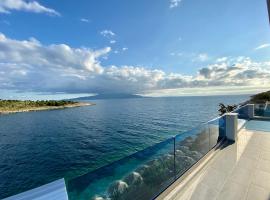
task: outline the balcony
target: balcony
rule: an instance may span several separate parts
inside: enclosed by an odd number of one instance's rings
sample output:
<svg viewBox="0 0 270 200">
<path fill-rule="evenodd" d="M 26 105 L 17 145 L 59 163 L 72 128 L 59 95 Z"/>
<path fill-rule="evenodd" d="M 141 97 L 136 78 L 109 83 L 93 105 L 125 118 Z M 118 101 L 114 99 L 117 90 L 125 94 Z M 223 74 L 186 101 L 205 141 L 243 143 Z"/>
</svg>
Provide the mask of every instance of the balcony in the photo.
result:
<svg viewBox="0 0 270 200">
<path fill-rule="evenodd" d="M 182 182 L 177 182 L 161 195 L 158 199 L 171 200 L 212 200 L 216 199 L 221 200 L 270 200 L 270 126 L 270 122 L 266 121 L 261 121 L 253 120 L 247 122 L 242 130 L 238 134 L 238 140 L 234 143 L 225 143 L 200 164 L 196 169 L 196 173 L 193 171 L 185 180 L 185 184 Z"/>
<path fill-rule="evenodd" d="M 20 199 L 46 199 L 46 195 L 50 195 L 51 199 L 60 199 L 56 196 L 61 195 L 61 199 L 80 200 L 86 199 L 99 200 L 115 200 L 136 199 L 140 200 L 159 199 L 176 200 L 185 199 L 189 200 L 194 199 L 206 200 L 213 199 L 244 199 L 269 200 L 270 194 L 270 122 L 265 114 L 269 108 L 251 105 L 247 105 L 230 113 L 212 120 L 184 133 L 179 134 L 174 137 L 89 173 L 72 179 L 59 182 L 54 187 L 54 183 L 8 198 L 13 200 Z M 259 115 L 254 117 L 254 111 Z"/>
</svg>

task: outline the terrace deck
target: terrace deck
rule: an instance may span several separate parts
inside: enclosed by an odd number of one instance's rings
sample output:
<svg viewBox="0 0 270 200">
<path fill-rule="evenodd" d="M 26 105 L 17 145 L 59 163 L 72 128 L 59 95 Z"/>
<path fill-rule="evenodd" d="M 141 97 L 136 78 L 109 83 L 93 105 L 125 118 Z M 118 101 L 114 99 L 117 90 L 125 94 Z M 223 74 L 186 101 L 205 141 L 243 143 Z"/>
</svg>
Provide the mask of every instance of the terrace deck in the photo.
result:
<svg viewBox="0 0 270 200">
<path fill-rule="evenodd" d="M 238 141 L 232 144 L 227 144 L 212 154 L 215 154 L 206 161 L 199 165 L 196 174 L 192 173 L 186 178 L 186 182 L 182 181 L 174 184 L 160 196 L 160 199 L 169 200 L 255 200 L 270 200 L 270 121 L 264 121 L 250 120 L 238 134 Z"/>
</svg>

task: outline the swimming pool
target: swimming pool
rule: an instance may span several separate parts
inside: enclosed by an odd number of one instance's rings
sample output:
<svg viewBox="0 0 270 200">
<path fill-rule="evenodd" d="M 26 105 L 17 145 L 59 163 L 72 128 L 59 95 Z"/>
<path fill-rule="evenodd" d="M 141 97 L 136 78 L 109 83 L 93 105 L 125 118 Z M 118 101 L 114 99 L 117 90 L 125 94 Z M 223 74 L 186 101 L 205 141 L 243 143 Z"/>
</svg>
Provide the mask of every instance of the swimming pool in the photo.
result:
<svg viewBox="0 0 270 200">
<path fill-rule="evenodd" d="M 270 132 L 270 121 L 256 120 L 250 120 L 252 121 L 248 121 L 245 125 L 244 127 L 249 130 L 254 130 L 259 131 Z"/>
</svg>

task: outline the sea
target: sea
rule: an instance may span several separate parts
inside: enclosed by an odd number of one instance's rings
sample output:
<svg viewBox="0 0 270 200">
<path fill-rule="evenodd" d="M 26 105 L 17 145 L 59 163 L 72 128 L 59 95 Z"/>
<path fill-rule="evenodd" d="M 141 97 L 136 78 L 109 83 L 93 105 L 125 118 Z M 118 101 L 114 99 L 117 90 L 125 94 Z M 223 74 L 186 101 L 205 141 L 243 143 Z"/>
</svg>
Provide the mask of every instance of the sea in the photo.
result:
<svg viewBox="0 0 270 200">
<path fill-rule="evenodd" d="M 4 115 L 0 115 L 0 199 L 31 189 L 61 178 L 68 180 L 92 171 L 103 166 L 174 136 L 182 133 L 218 116 L 219 103 L 230 104 L 238 104 L 247 101 L 250 95 L 229 95 L 225 96 L 211 96 L 177 97 L 138 98 L 122 99 L 92 100 L 90 101 L 96 105 L 81 107 L 64 109 L 60 110 L 52 110 L 20 113 Z"/>
</svg>

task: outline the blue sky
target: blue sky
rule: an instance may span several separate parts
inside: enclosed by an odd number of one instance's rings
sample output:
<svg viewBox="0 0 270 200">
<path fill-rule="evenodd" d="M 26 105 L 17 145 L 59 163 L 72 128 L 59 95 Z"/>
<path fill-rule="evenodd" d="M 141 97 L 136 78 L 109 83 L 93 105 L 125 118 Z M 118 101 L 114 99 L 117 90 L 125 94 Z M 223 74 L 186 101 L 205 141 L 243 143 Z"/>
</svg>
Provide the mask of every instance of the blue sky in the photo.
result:
<svg viewBox="0 0 270 200">
<path fill-rule="evenodd" d="M 229 0 L 225 1 L 217 0 L 144 0 L 129 1 L 125 0 L 90 0 L 67 1 L 43 0 L 34 1 L 18 0 L 0 0 L 0 32 L 2 36 L 0 43 L 0 74 L 4 74 L 0 80 L 0 90 L 2 90 L 2 98 L 23 93 L 29 98 L 41 93 L 47 94 L 72 93 L 72 94 L 118 92 L 160 95 L 185 95 L 184 90 L 190 89 L 189 94 L 196 93 L 200 94 L 200 88 L 205 95 L 205 88 L 209 88 L 209 94 L 225 93 L 219 88 L 227 88 L 225 94 L 231 91 L 238 91 L 253 92 L 265 90 L 269 87 L 270 65 L 270 31 L 265 0 Z M 68 48 L 62 48 L 64 44 Z M 240 88 L 236 90 L 230 88 Z"/>
</svg>

